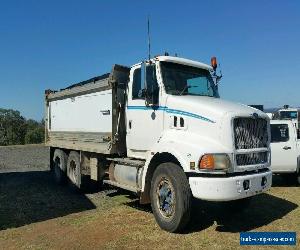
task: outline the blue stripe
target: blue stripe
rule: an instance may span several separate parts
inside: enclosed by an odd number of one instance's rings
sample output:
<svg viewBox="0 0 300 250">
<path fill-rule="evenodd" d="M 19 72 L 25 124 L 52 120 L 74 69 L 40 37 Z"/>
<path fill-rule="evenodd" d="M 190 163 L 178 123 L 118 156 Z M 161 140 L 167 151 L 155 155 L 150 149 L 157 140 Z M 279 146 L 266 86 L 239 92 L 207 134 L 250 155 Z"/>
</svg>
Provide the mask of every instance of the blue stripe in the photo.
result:
<svg viewBox="0 0 300 250">
<path fill-rule="evenodd" d="M 150 107 L 144 106 L 127 106 L 127 109 L 134 110 L 165 110 L 168 108 L 164 106 L 156 106 L 152 107 L 148 106 Z"/>
<path fill-rule="evenodd" d="M 176 114 L 184 116 L 186 116 L 202 120 L 213 123 L 215 123 L 215 121 L 210 120 L 210 119 L 203 116 L 185 111 L 175 109 L 171 109 L 165 106 L 156 106 L 152 107 L 142 106 L 127 106 L 127 109 L 130 110 L 158 110 L 165 111 L 168 113 L 172 114 Z"/>
</svg>

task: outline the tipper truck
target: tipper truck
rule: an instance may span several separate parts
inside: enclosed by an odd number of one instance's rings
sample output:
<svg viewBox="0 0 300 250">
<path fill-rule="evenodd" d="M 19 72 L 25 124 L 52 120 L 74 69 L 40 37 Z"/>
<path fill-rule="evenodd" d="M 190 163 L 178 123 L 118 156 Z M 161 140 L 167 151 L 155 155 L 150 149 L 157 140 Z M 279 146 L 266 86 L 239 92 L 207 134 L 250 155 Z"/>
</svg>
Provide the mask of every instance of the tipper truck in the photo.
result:
<svg viewBox="0 0 300 250">
<path fill-rule="evenodd" d="M 50 149 L 51 170 L 58 183 L 70 182 L 73 186 L 80 188 L 83 175 L 89 175 L 91 180 L 128 190 L 137 194 L 141 204 L 151 203 L 154 216 L 161 229 L 171 232 L 178 232 L 183 230 L 190 220 L 193 197 L 200 200 L 233 202 L 242 209 L 247 205 L 251 197 L 267 190 L 271 187 L 272 179 L 270 168 L 270 122 L 267 114 L 248 106 L 223 100 L 219 96 L 216 58 L 212 58 L 212 65 L 178 57 L 168 56 L 158 56 L 129 67 L 114 65 L 110 73 L 75 84 L 59 91 L 45 90 L 45 140 Z"/>
</svg>

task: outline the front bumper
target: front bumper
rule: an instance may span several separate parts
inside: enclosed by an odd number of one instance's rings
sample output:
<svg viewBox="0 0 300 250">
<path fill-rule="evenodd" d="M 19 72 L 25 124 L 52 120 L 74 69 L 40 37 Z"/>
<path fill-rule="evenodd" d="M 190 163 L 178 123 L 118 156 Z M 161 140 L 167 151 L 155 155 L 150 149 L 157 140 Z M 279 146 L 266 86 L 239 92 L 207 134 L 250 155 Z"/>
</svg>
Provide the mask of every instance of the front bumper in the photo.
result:
<svg viewBox="0 0 300 250">
<path fill-rule="evenodd" d="M 261 193 L 270 189 L 272 182 L 272 172 L 269 170 L 265 172 L 246 175 L 242 175 L 231 177 L 189 177 L 189 182 L 192 193 L 195 198 L 212 201 L 224 201 L 235 200 L 253 196 L 257 194 Z M 249 187 L 246 186 L 246 190 L 244 185 L 249 183 Z M 262 181 L 266 181 L 264 185 L 262 185 Z"/>
</svg>

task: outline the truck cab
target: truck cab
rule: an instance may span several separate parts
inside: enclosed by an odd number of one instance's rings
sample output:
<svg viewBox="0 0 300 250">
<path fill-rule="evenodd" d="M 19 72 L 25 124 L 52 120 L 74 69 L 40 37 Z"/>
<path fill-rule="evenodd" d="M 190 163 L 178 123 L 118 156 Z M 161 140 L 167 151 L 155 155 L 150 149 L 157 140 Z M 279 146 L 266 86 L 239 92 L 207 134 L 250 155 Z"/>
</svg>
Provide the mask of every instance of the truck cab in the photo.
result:
<svg viewBox="0 0 300 250">
<path fill-rule="evenodd" d="M 158 162 L 176 163 L 187 178 L 192 195 L 196 198 L 213 201 L 227 201 L 247 198 L 269 189 L 271 185 L 270 158 L 270 143 L 269 118 L 265 113 L 242 104 L 238 104 L 220 99 L 217 85 L 213 78 L 214 69 L 209 65 L 186 59 L 167 56 L 159 56 L 147 62 L 134 65 L 130 71 L 130 78 L 127 91 L 126 119 L 127 129 L 127 157 L 145 160 L 141 184 L 144 190 L 142 197 L 146 196 L 154 184 L 150 182 L 153 178 Z M 167 190 L 173 190 L 170 184 L 162 187 Z"/>
<path fill-rule="evenodd" d="M 277 118 L 275 115 L 276 120 L 277 119 L 284 120 L 292 120 L 295 125 L 297 129 L 299 129 L 299 125 L 300 119 L 299 112 L 298 108 L 292 108 L 287 105 L 285 105 L 284 108 L 278 110 Z"/>
<path fill-rule="evenodd" d="M 300 141 L 298 136 L 297 129 L 293 121 L 289 120 L 271 120 L 271 149 L 272 153 L 271 162 L 271 168 L 273 173 L 278 174 L 292 174 L 295 178 L 300 185 L 300 175 L 299 171 L 300 165 Z"/>
</svg>

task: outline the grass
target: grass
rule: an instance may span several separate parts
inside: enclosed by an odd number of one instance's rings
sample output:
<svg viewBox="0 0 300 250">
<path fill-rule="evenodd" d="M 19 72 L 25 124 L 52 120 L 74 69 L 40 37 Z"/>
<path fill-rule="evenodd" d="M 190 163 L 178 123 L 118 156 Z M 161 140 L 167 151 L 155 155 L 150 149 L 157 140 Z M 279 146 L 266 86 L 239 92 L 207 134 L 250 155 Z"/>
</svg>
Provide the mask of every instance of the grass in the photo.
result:
<svg viewBox="0 0 300 250">
<path fill-rule="evenodd" d="M 195 202 L 192 221 L 187 231 L 182 234 L 171 234 L 161 230 L 155 222 L 150 206 L 144 206 L 138 205 L 137 199 L 128 193 L 111 190 L 89 194 L 76 194 L 71 192 L 65 187 L 57 186 L 49 180 L 49 172 L 39 171 L 38 172 L 16 173 L 6 173 L 0 175 L 0 248 L 9 249 L 109 249 L 139 248 L 150 249 L 156 248 L 163 249 L 177 248 L 184 249 L 255 249 L 251 247 L 239 247 L 239 231 L 296 231 L 298 235 L 298 248 L 300 244 L 299 238 L 300 232 L 300 188 L 286 183 L 279 178 L 275 178 L 274 185 L 269 192 L 255 197 L 251 205 L 244 212 L 235 214 L 229 210 L 224 203 Z"/>
</svg>

